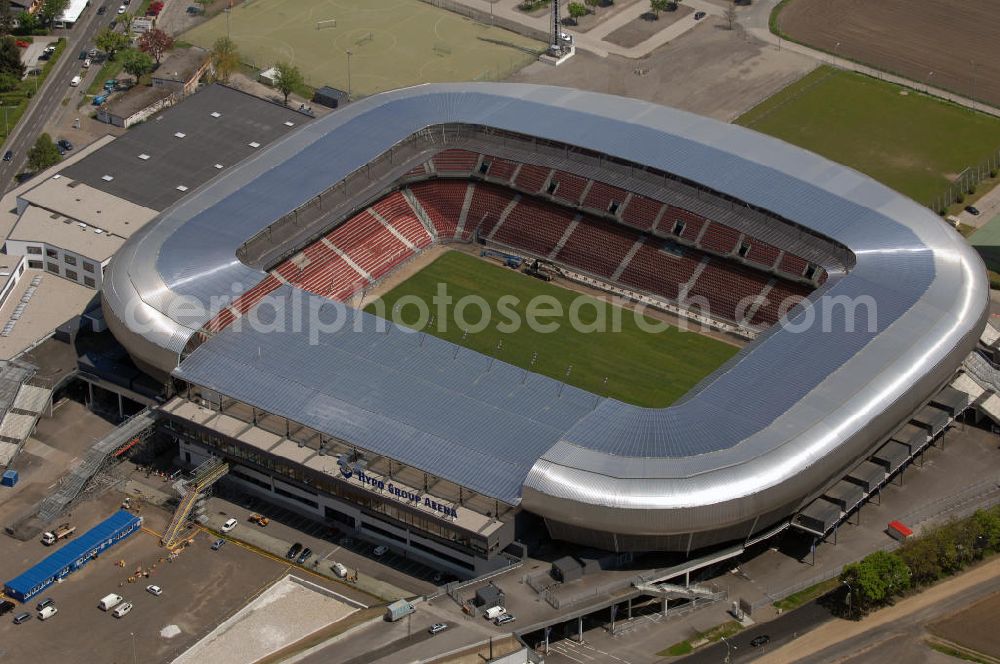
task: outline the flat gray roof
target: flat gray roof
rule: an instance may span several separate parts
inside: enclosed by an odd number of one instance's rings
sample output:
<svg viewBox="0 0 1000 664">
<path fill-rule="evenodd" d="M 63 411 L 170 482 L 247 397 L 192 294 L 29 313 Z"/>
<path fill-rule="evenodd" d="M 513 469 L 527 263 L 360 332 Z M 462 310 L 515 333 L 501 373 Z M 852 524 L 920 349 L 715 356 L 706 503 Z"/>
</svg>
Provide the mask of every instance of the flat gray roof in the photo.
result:
<svg viewBox="0 0 1000 664">
<path fill-rule="evenodd" d="M 310 116 L 222 85 L 214 84 L 204 88 L 174 106 L 154 115 L 144 122 L 133 127 L 109 145 L 63 170 L 65 176 L 145 207 L 159 211 L 164 209 L 270 144 L 294 131 L 311 120 Z M 114 177 L 110 182 L 101 178 L 107 175 Z M 260 144 L 257 148 L 249 146 L 253 142 Z"/>
</svg>

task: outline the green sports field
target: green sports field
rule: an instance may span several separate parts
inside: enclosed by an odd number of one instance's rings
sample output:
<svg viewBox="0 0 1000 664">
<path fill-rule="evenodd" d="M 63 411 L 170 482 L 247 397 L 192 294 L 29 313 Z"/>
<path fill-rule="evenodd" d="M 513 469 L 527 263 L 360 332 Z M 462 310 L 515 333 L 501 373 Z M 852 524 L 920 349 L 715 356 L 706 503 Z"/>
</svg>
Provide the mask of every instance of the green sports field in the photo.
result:
<svg viewBox="0 0 1000 664">
<path fill-rule="evenodd" d="M 810 150 L 865 173 L 923 204 L 931 203 L 965 167 L 977 165 L 1000 149 L 1000 119 L 932 98 L 909 89 L 851 72 L 821 67 L 742 115 L 736 122 Z"/>
<path fill-rule="evenodd" d="M 301 70 L 309 86 L 328 85 L 348 90 L 348 50 L 352 53 L 350 60 L 351 92 L 356 97 L 406 86 L 432 82 L 502 79 L 534 60 L 546 45 L 500 28 L 492 28 L 417 0 L 250 0 L 234 7 L 228 15 L 228 33 L 237 44 L 244 61 L 264 70 L 280 61 L 290 61 Z M 218 37 L 227 35 L 227 14 L 223 12 L 186 33 L 182 39 L 209 49 Z"/>
<path fill-rule="evenodd" d="M 642 320 L 666 329 L 654 332 L 641 329 L 634 313 L 561 288 L 501 266 L 458 252 L 448 252 L 374 303 L 365 308 L 414 327 L 419 315 L 415 305 L 395 306 L 406 295 L 430 304 L 440 284 L 445 284 L 453 303 L 442 310 L 447 312 L 444 326 L 438 315 L 423 328 L 430 333 L 517 366 L 567 382 L 583 389 L 645 407 L 663 407 L 675 401 L 737 352 L 736 347 L 694 332 L 684 332 L 647 317 Z M 456 321 L 459 300 L 469 295 L 481 295 L 494 313 L 502 296 L 514 296 L 519 302 L 510 307 L 524 323 L 530 301 L 539 296 L 548 296 L 549 306 L 556 301 L 564 313 L 563 317 L 537 318 L 542 323 L 558 323 L 558 331 L 546 332 L 531 329 L 527 324 L 503 331 L 511 319 L 505 315 L 494 315 L 482 331 L 465 333 Z M 571 325 L 570 307 L 576 298 L 581 298 L 576 319 L 593 330 L 599 320 L 598 307 L 608 322 L 603 331 L 586 331 L 586 327 Z M 472 326 L 481 319 L 480 308 L 469 306 L 463 318 Z M 620 313 L 619 332 L 611 325 Z M 428 306 L 431 316 L 438 310 L 432 305 Z"/>
</svg>

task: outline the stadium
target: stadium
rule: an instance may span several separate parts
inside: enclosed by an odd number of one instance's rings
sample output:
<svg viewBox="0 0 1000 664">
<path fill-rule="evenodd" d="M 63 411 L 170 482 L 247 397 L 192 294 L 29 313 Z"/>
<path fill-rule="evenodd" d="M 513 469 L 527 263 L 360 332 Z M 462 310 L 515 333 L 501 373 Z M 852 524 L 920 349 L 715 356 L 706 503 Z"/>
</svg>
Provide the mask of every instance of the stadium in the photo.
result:
<svg viewBox="0 0 1000 664">
<path fill-rule="evenodd" d="M 186 461 L 195 465 L 215 455 L 226 459 L 242 486 L 470 575 L 500 566 L 517 545 L 521 515 L 542 518 L 552 539 L 617 552 L 666 551 L 687 555 L 774 532 L 871 456 L 948 384 L 986 325 L 988 288 L 982 262 L 957 233 L 928 210 L 854 171 L 753 131 L 636 100 L 551 87 L 487 83 L 426 85 L 380 94 L 352 104 L 283 138 L 159 215 L 124 245 L 104 274 L 103 303 L 109 327 L 141 368 L 170 382 L 173 397 L 161 409 Z M 360 306 L 381 281 L 432 247 L 443 244 L 481 249 L 547 267 L 564 278 L 694 320 L 749 342 L 667 407 L 646 407 L 590 391 L 433 336 L 386 323 L 380 328 Z M 321 321 L 347 319 L 322 335 L 302 328 L 303 311 Z M 786 314 L 788 299 L 804 300 Z"/>
</svg>

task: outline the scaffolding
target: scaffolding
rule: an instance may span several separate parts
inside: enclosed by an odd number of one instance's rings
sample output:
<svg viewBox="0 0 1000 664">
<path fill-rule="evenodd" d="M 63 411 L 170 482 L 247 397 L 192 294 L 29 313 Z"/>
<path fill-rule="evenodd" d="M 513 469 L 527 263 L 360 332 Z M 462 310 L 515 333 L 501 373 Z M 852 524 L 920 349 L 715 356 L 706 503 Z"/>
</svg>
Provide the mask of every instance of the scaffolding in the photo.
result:
<svg viewBox="0 0 1000 664">
<path fill-rule="evenodd" d="M 193 471 L 191 479 L 179 482 L 174 486 L 182 495 L 179 503 L 170 522 L 161 539 L 161 545 L 167 548 L 172 548 L 178 545 L 184 538 L 185 527 L 200 498 L 220 479 L 229 472 L 229 465 L 220 458 L 212 456 Z"/>
</svg>

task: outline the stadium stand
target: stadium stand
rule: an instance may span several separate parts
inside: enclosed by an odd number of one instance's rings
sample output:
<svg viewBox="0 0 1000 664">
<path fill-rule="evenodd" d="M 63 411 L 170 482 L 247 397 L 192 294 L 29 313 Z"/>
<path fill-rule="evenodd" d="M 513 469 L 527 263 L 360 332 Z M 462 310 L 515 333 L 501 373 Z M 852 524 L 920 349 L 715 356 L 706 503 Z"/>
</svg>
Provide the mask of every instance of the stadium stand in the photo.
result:
<svg viewBox="0 0 1000 664">
<path fill-rule="evenodd" d="M 744 242 L 750 246 L 745 256 L 746 260 L 760 265 L 766 268 L 773 268 L 780 254 L 780 250 L 776 247 L 759 240 L 751 238 L 746 238 Z"/>
<path fill-rule="evenodd" d="M 487 177 L 499 180 L 505 183 L 509 183 L 519 165 L 511 161 L 496 157 L 488 157 L 489 161 L 489 165 L 485 174 Z"/>
<path fill-rule="evenodd" d="M 610 208 L 613 202 L 619 207 L 624 203 L 628 193 L 619 188 L 597 181 L 592 181 L 591 185 L 583 201 L 583 206 L 592 209 L 604 212 L 610 212 Z"/>
<path fill-rule="evenodd" d="M 703 233 L 699 245 L 701 248 L 716 252 L 724 255 L 732 253 L 736 248 L 736 244 L 740 237 L 739 232 L 727 226 L 711 221 Z"/>
<path fill-rule="evenodd" d="M 553 198 L 559 200 L 567 202 L 573 205 L 578 205 L 588 184 L 586 179 L 572 174 L 561 171 L 556 171 L 550 181 L 548 188 Z"/>
<path fill-rule="evenodd" d="M 480 154 L 460 149 L 449 149 L 440 152 L 435 155 L 432 160 L 435 171 L 439 173 L 458 173 L 467 174 L 472 172 L 476 167 L 480 158 Z"/>
<path fill-rule="evenodd" d="M 588 217 L 583 217 L 556 256 L 556 261 L 576 267 L 596 275 L 608 278 L 612 277 L 638 238 L 638 234 L 630 230 Z"/>
<path fill-rule="evenodd" d="M 697 242 L 707 221 L 700 216 L 675 206 L 668 206 L 656 228 L 661 235 L 671 234 L 690 242 L 693 244 Z"/>
<path fill-rule="evenodd" d="M 390 194 L 373 205 L 372 209 L 395 229 L 402 236 L 418 249 L 428 246 L 433 239 L 401 192 L 397 191 Z"/>
<path fill-rule="evenodd" d="M 675 248 L 671 250 L 664 250 L 662 241 L 655 239 L 648 239 L 638 250 L 620 276 L 619 281 L 626 286 L 658 295 L 673 300 L 677 299 L 679 286 L 690 280 L 701 259 L 700 252 L 689 251 L 683 248 Z"/>
<path fill-rule="evenodd" d="M 643 230 L 650 230 L 659 217 L 662 209 L 664 207 L 662 203 L 639 195 L 633 195 L 626 205 L 621 214 L 622 220 L 627 224 Z"/>
<path fill-rule="evenodd" d="M 481 238 L 492 232 L 504 211 L 511 201 L 514 193 L 502 187 L 480 184 L 476 184 L 474 192 L 468 210 L 465 228 L 464 239 L 470 237 L 473 230 L 477 228 Z"/>
<path fill-rule="evenodd" d="M 515 186 L 519 189 L 527 193 L 535 194 L 540 193 L 548 180 L 551 169 L 546 167 L 524 164 L 520 168 L 514 181 Z"/>
<path fill-rule="evenodd" d="M 524 198 L 514 207 L 492 236 L 495 241 L 525 249 L 543 257 L 548 256 L 556 247 L 576 214 L 571 211 L 528 198 Z"/>
<path fill-rule="evenodd" d="M 408 187 L 431 221 L 440 239 L 451 239 L 455 237 L 469 184 L 465 181 L 451 180 L 419 182 Z"/>
<path fill-rule="evenodd" d="M 329 233 L 325 238 L 344 253 L 373 279 L 378 279 L 396 265 L 412 255 L 413 251 L 402 242 L 370 213 L 366 210 L 356 215 Z"/>
<path fill-rule="evenodd" d="M 785 273 L 797 276 L 802 276 L 804 273 L 808 265 L 807 261 L 799 257 L 789 253 L 786 253 L 782 258 L 778 269 Z"/>
<path fill-rule="evenodd" d="M 343 300 L 367 283 L 367 279 L 337 253 L 319 240 L 306 248 L 299 256 L 284 262 L 274 271 L 290 283 L 309 292 L 335 300 Z"/>
</svg>

